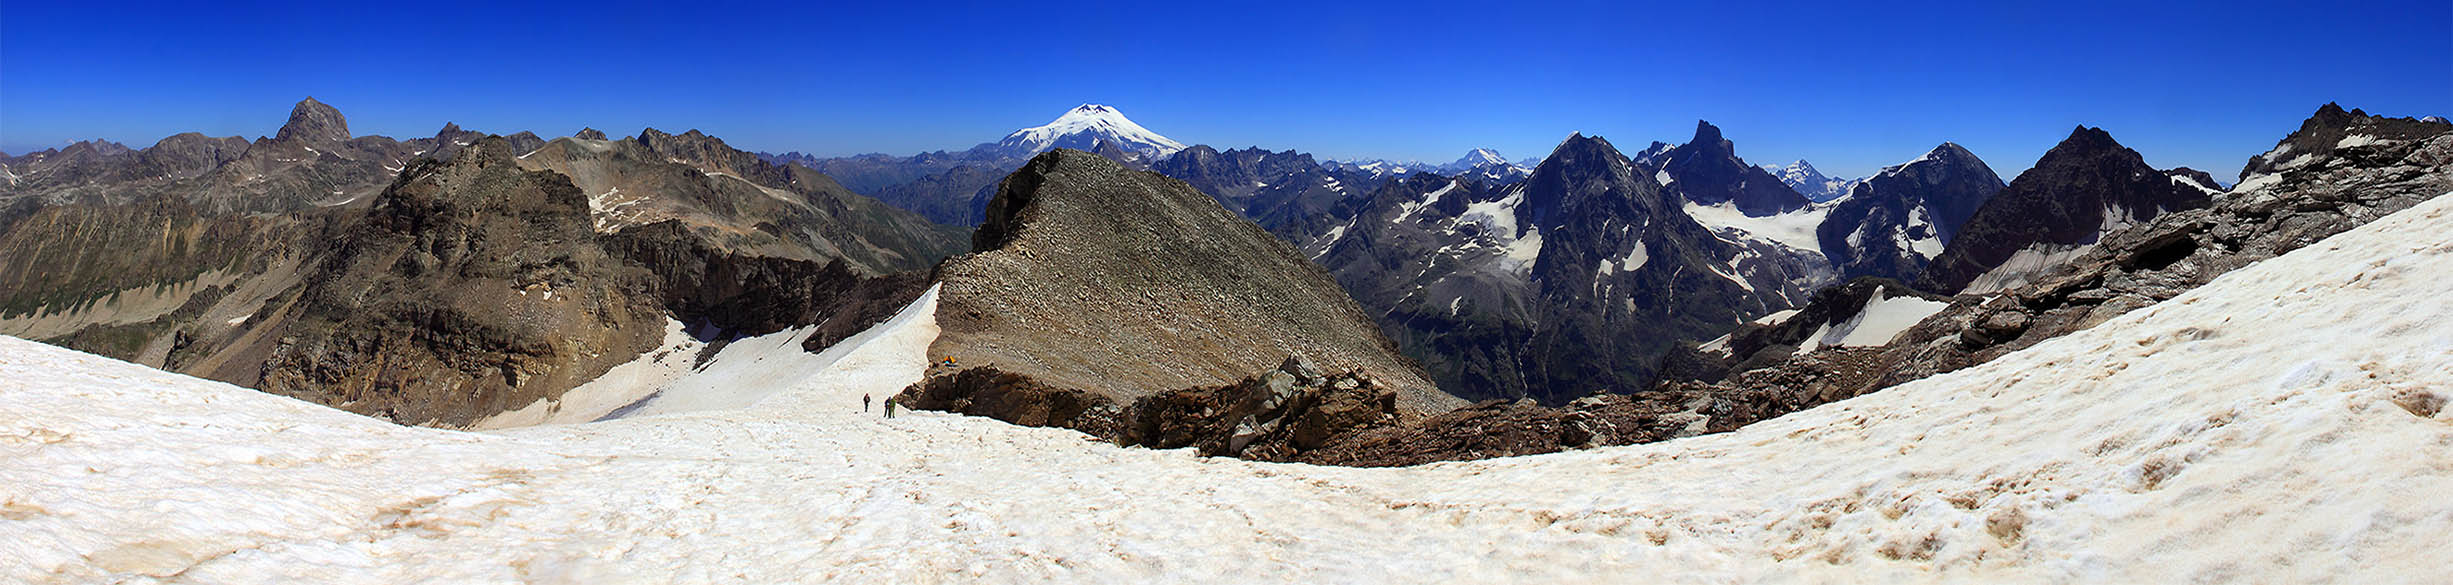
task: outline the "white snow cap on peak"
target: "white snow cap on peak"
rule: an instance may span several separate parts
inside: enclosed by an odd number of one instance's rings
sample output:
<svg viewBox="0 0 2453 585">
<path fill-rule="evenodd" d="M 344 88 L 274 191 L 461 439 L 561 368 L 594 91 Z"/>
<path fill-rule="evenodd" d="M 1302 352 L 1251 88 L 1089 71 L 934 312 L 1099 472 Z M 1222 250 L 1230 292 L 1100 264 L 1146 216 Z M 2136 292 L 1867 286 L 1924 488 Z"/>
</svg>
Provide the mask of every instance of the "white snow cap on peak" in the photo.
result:
<svg viewBox="0 0 2453 585">
<path fill-rule="evenodd" d="M 1945 141 L 1940 145 L 1905 163 L 1885 167 L 1877 174 L 1884 175 L 1894 174 L 1903 170 L 1908 166 L 1929 161 L 1938 161 L 1944 158 L 1955 156 L 1951 151 L 1965 151 L 1953 142 Z"/>
<path fill-rule="evenodd" d="M 1489 164 L 1508 164 L 1507 160 L 1494 150 L 1487 148 L 1476 148 L 1457 160 L 1454 164 L 1460 167 L 1469 168 Z"/>
<path fill-rule="evenodd" d="M 1035 152 L 1061 147 L 1089 149 L 1103 139 L 1125 149 L 1163 156 L 1184 149 L 1186 145 L 1146 129 L 1130 120 L 1115 107 L 1086 103 L 1072 109 L 1046 125 L 1022 129 L 1010 134 L 997 144 L 1004 147 L 1020 147 Z"/>
</svg>

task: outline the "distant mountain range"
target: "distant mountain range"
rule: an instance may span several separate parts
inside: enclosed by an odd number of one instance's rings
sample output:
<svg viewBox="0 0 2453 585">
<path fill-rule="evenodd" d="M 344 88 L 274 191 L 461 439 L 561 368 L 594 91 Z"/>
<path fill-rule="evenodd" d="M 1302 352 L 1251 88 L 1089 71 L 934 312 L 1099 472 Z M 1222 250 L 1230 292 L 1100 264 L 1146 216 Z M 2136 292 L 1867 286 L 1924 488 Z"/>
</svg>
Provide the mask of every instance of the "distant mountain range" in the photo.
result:
<svg viewBox="0 0 2453 585">
<path fill-rule="evenodd" d="M 1691 138 L 1624 152 L 1605 138 L 1572 133 L 1542 158 L 1516 162 L 1485 148 L 1442 164 L 1322 160 L 1307 152 L 1189 145 L 1148 130 L 1112 107 L 1090 103 L 964 151 L 826 158 L 743 152 L 708 134 L 647 129 L 620 139 L 590 128 L 551 141 L 528 131 L 496 136 L 446 124 L 432 137 L 353 136 L 338 109 L 308 98 L 272 138 L 170 136 L 144 149 L 95 140 L 0 160 L 0 331 L 418 423 L 454 426 L 550 400 L 679 334 L 712 341 L 804 327 L 809 348 L 858 331 L 933 282 L 961 284 L 942 300 L 983 326 L 962 355 L 1018 363 L 1079 354 L 1122 365 L 1107 345 L 1039 344 L 1032 327 L 1178 327 L 1132 314 L 1094 320 L 1057 318 L 1066 302 L 1180 311 L 1201 331 L 1234 331 L 1232 340 L 1116 331 L 1138 351 L 1199 351 L 1199 376 L 1013 367 L 1036 381 L 1064 380 L 1122 410 L 1146 399 L 1174 400 L 1168 417 L 1201 412 L 1171 385 L 1236 384 L 1273 366 L 1316 384 L 1331 379 L 1284 360 L 1292 347 L 1320 362 L 1373 370 L 1415 416 L 1458 400 L 1527 399 L 1556 408 L 1592 395 L 1646 392 L 1666 377 L 1702 379 L 1824 349 L 1886 343 L 1906 322 L 1866 326 L 1863 306 L 1924 309 L 1958 295 L 2026 290 L 2107 249 L 2152 249 L 2121 234 L 2221 205 L 2233 194 L 2308 183 L 2311 169 L 2364 169 L 2442 131 L 2442 121 L 2379 118 L 2329 105 L 2292 137 L 2248 163 L 2236 190 L 2195 169 L 2154 169 L 2102 129 L 2081 127 L 2007 184 L 1976 153 L 1950 142 L 1863 179 L 1830 179 L 1802 160 L 1780 167 L 1751 165 L 1718 126 L 1699 120 Z M 1116 290 L 1042 286 L 1091 271 L 1193 270 Z M 954 397 L 1014 389 L 975 379 L 939 389 Z M 993 240 L 1045 227 L 1029 247 L 1006 249 Z M 1131 418 L 1121 411 L 1082 419 L 1102 426 Z M 1099 255 L 1154 255 L 1109 267 Z M 1040 286 L 1029 303 L 996 295 Z M 1031 216 L 1064 203 L 1065 218 Z"/>
<path fill-rule="evenodd" d="M 771 164 L 693 130 L 675 136 L 650 128 L 618 141 L 592 129 L 548 142 L 526 132 L 500 137 L 447 125 L 432 138 L 352 137 L 339 110 L 310 98 L 297 104 L 276 136 L 252 140 L 177 134 L 141 151 L 97 142 L 0 159 L 0 332 L 311 400 L 405 423 L 457 426 L 556 397 L 688 329 L 713 338 L 819 324 L 809 338 L 821 346 L 866 327 L 866 300 L 918 294 L 906 272 L 923 270 L 964 247 L 965 233 L 856 194 L 807 167 Z"/>
<path fill-rule="evenodd" d="M 1961 271 L 1995 272 L 1999 281 L 2031 268 L 2032 256 L 2078 249 L 2077 239 L 2008 235 L 2001 220 L 1978 218 L 1978 211 L 2004 184 L 1976 154 L 1950 142 L 1866 179 L 1829 178 L 1803 159 L 1784 166 L 1749 165 L 1716 126 L 1702 121 L 1684 144 L 1653 143 L 1629 156 L 1595 137 L 1573 136 L 1546 158 L 1513 164 L 1493 149 L 1474 149 L 1452 162 L 1435 164 L 1381 160 L 1325 161 L 1301 152 L 1189 146 L 1147 131 L 1107 106 L 1084 105 L 1047 124 L 963 152 L 800 161 L 866 178 L 881 199 L 960 226 L 976 221 L 1001 176 L 1028 150 L 1071 146 L 1179 179 L 1304 251 L 1352 293 L 1393 339 L 1447 390 L 1469 398 L 1532 397 L 1554 404 L 1589 392 L 1626 391 L 1649 384 L 1658 360 L 1678 343 L 1703 342 L 1734 324 L 1800 306 L 1825 286 L 1860 276 L 1910 281 L 1951 293 Z M 2161 193 L 2120 211 L 2132 222 L 2201 204 L 2186 190 Z M 2047 207 L 2002 213 L 2045 224 L 2104 222 L 2099 216 Z M 2096 197 L 2103 185 L 2036 174 L 2053 198 Z M 2102 151 L 2090 142 L 2071 146 L 2072 151 Z M 1928 274 L 1937 257 L 1949 267 Z"/>
</svg>

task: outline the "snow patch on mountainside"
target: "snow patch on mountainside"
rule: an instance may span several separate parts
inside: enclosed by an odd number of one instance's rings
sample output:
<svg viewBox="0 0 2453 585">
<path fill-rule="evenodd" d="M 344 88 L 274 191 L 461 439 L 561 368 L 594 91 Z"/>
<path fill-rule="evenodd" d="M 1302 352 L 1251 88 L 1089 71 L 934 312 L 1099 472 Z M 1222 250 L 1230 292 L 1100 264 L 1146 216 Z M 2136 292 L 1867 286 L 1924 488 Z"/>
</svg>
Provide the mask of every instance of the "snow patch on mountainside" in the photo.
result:
<svg viewBox="0 0 2453 585">
<path fill-rule="evenodd" d="M 1878 287 L 1860 311 L 1837 325 L 1832 325 L 1820 336 L 1810 338 L 1807 347 L 1849 346 L 1875 346 L 1887 344 L 1900 333 L 1947 307 L 1949 302 L 1933 301 L 1911 296 L 1886 298 L 1884 287 Z"/>
<path fill-rule="evenodd" d="M 754 408 L 476 433 L 401 427 L 299 401 L 6 337 L 0 346 L 0 551 L 0 582 L 630 583 L 653 582 L 1280 583 L 1618 582 L 1635 573 L 1667 582 L 2433 582 L 2453 563 L 2453 501 L 2453 414 L 2441 373 L 2453 368 L 2453 301 L 2438 276 L 2453 272 L 2453 197 L 2439 199 L 2231 274 L 2173 299 L 1982 364 L 1720 434 L 1645 445 L 1395 469 L 1343 469 L 1198 458 L 1183 450 L 1122 449 L 1066 431 L 924 412 L 889 420 L 858 411 L 859 394 L 901 389 L 925 369 L 934 313 L 897 323 L 812 378 L 767 382 L 787 387 Z"/>
<path fill-rule="evenodd" d="M 642 400 L 609 414 L 614 419 L 670 413 L 747 408 L 791 387 L 775 382 L 814 379 L 875 340 L 913 329 L 921 319 L 932 323 L 938 289 L 934 286 L 889 320 L 814 354 L 801 349 L 816 327 L 804 327 L 732 341 L 703 366 L 688 375 L 663 384 Z M 890 396 L 891 392 L 876 396 L 880 400 Z"/>
<path fill-rule="evenodd" d="M 1815 231 L 1829 213 L 1831 206 L 1818 204 L 1792 211 L 1759 217 L 1749 216 L 1737 208 L 1734 202 L 1725 202 L 1714 205 L 1701 205 L 1691 201 L 1684 201 L 1684 211 L 1700 223 L 1724 236 L 1767 241 L 1801 251 L 1823 254 Z"/>
<path fill-rule="evenodd" d="M 1958 294 L 1983 294 L 2020 287 L 2030 283 L 2052 270 L 2075 259 L 2091 249 L 2106 236 L 2142 224 L 2128 210 L 2113 204 L 2101 211 L 2098 230 L 2091 240 L 2075 244 L 2038 242 L 2016 251 L 2007 260 L 1975 278 Z"/>
<path fill-rule="evenodd" d="M 615 366 L 597 378 L 565 392 L 560 398 L 541 399 L 525 407 L 481 419 L 471 426 L 475 429 L 495 429 L 546 424 L 575 424 L 595 421 L 652 395 L 665 386 L 692 373 L 698 353 L 707 345 L 688 334 L 685 324 L 668 316 L 665 335 L 660 345 L 630 362 Z"/>
</svg>

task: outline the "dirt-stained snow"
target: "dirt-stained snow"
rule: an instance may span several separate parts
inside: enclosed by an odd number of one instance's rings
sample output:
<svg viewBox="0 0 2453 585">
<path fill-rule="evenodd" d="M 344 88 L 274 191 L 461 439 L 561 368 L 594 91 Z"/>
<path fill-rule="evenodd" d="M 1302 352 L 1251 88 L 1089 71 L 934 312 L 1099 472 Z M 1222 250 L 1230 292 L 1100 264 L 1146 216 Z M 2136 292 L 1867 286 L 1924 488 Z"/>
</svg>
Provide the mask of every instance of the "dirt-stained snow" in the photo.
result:
<svg viewBox="0 0 2453 585">
<path fill-rule="evenodd" d="M 9 338 L 0 339 L 0 582 L 396 583 L 1153 582 L 1491 583 L 1738 582 L 2421 582 L 2442 580 L 2453 560 L 2453 411 L 2453 294 L 2453 198 L 2443 198 L 2225 277 L 2185 295 L 1986 364 L 1721 434 L 1649 445 L 1400 469 L 1324 468 L 1193 457 L 1189 452 L 1113 448 L 1071 432 L 929 413 L 888 420 L 858 410 L 858 394 L 895 390 L 920 375 L 934 322 L 898 319 L 828 365 L 746 408 L 478 433 L 400 427 L 284 398 Z"/>
</svg>

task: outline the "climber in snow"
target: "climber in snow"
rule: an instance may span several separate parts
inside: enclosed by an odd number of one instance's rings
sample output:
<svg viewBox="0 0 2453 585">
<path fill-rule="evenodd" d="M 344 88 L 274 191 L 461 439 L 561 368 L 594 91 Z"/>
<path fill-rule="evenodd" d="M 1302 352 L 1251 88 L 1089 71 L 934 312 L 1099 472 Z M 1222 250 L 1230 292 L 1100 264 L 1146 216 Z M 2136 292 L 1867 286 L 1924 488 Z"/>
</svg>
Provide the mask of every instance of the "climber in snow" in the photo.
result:
<svg viewBox="0 0 2453 585">
<path fill-rule="evenodd" d="M 863 394 L 863 408 L 862 412 L 866 412 L 870 409 L 871 401 L 871 396 L 867 394 Z"/>
</svg>

